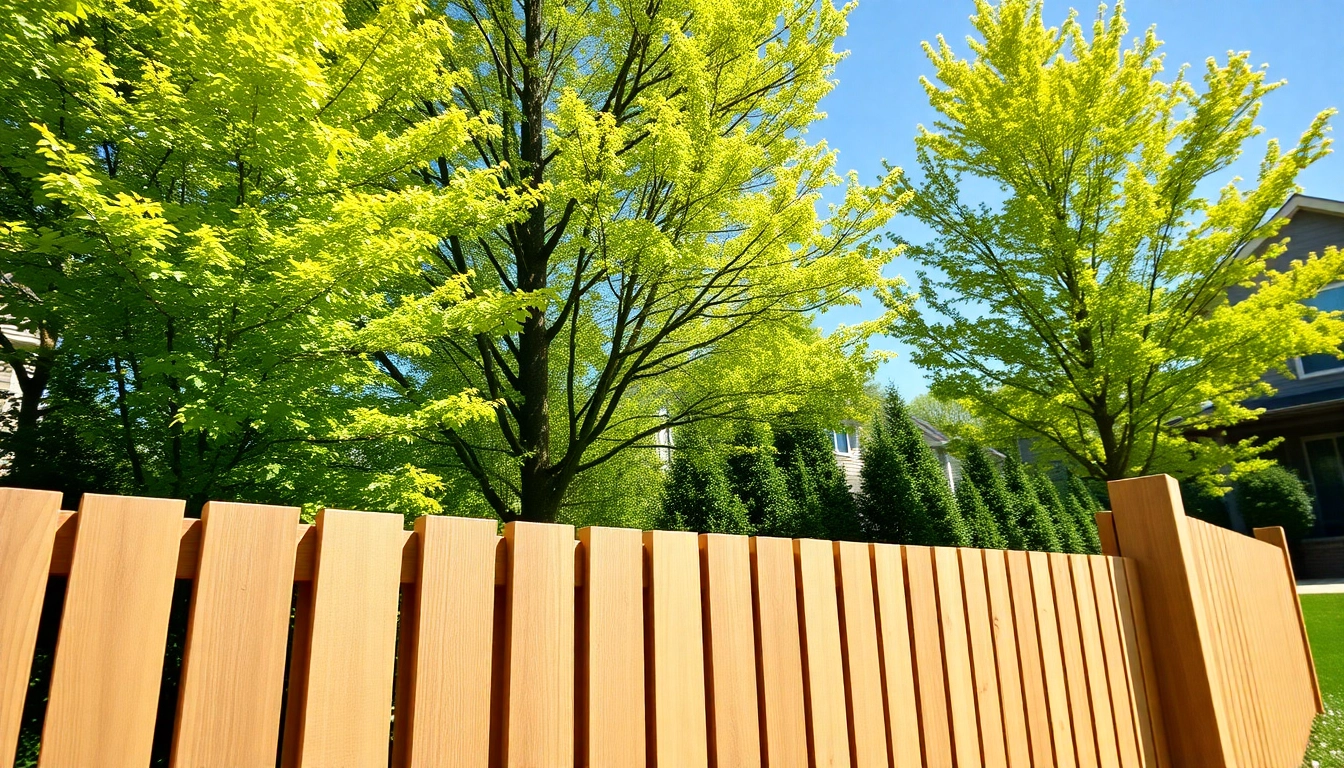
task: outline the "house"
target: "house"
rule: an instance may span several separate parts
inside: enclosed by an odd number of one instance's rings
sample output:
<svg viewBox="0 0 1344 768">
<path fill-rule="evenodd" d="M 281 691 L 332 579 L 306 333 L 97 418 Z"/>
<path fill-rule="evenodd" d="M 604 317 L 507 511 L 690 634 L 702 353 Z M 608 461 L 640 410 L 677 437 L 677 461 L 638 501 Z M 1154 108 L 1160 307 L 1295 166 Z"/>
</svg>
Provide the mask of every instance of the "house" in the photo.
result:
<svg viewBox="0 0 1344 768">
<path fill-rule="evenodd" d="M 1284 438 L 1270 455 L 1295 472 L 1310 485 L 1316 504 L 1317 519 L 1313 541 L 1303 542 L 1301 571 L 1304 577 L 1337 571 L 1344 576 L 1344 360 L 1330 355 L 1313 355 L 1288 361 L 1295 378 L 1286 377 L 1275 371 L 1266 374 L 1264 380 L 1276 389 L 1275 395 L 1248 401 L 1247 406 L 1265 409 L 1259 418 L 1225 430 L 1228 440 Z M 1240 257 L 1260 253 L 1281 239 L 1288 238 L 1287 249 L 1270 264 L 1271 268 L 1284 269 L 1290 262 L 1331 246 L 1344 247 L 1344 201 L 1294 194 L 1274 216 L 1288 220 L 1276 237 L 1249 242 L 1236 254 Z M 1310 304 L 1324 310 L 1344 310 L 1344 276 L 1321 291 Z M 1234 303 L 1246 295 L 1245 289 L 1235 289 L 1230 297 Z"/>
<path fill-rule="evenodd" d="M 18 381 L 12 368 L 0 362 L 0 413 L 8 409 L 21 395 Z M 17 348 L 31 348 L 38 346 L 38 338 L 32 334 L 23 331 L 11 325 L 0 325 L 0 331 L 9 342 Z"/>
<path fill-rule="evenodd" d="M 844 471 L 849 487 L 853 493 L 858 493 L 860 488 L 860 472 L 862 464 L 859 448 L 859 428 L 857 422 L 845 422 L 842 430 L 832 431 L 833 447 L 837 462 Z M 924 441 L 934 453 L 948 478 L 949 485 L 955 490 L 956 483 L 960 476 L 960 461 L 949 453 L 948 446 L 951 441 L 949 437 L 928 423 L 918 418 L 910 417 L 921 431 Z"/>
</svg>

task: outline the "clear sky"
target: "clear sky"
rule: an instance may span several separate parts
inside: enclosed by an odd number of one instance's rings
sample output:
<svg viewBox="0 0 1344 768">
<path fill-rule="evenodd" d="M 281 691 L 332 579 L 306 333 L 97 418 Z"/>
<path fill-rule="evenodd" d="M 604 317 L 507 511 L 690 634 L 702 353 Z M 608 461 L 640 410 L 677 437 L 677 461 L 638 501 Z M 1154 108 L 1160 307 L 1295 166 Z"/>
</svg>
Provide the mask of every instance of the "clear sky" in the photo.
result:
<svg viewBox="0 0 1344 768">
<path fill-rule="evenodd" d="M 1227 51 L 1250 51 L 1255 64 L 1267 63 L 1270 80 L 1287 80 L 1287 84 L 1266 98 L 1259 122 L 1266 130 L 1234 169 L 1218 180 L 1218 187 L 1235 176 L 1251 179 L 1268 138 L 1277 137 L 1285 146 L 1296 140 L 1318 112 L 1328 107 L 1344 108 L 1344 47 L 1340 43 L 1344 22 L 1344 0 L 1131 0 L 1125 4 L 1131 38 L 1154 24 L 1165 53 L 1168 73 L 1185 63 L 1192 65 L 1192 75 L 1199 76 L 1209 55 L 1224 59 Z M 837 68 L 838 86 L 821 104 L 828 117 L 813 127 L 810 137 L 825 140 L 840 152 L 838 170 L 856 169 L 867 183 L 881 173 L 883 159 L 908 169 L 914 168 L 913 138 L 917 125 L 935 120 L 917 78 L 932 73 L 920 43 L 942 34 L 959 54 L 966 55 L 973 2 L 967 0 L 860 0 L 841 45 L 851 53 Z M 1344 146 L 1341 142 L 1334 153 L 1303 173 L 1299 182 L 1306 194 L 1344 200 Z M 908 398 L 927 390 L 924 374 L 910 362 L 908 351 L 893 339 L 878 339 L 876 346 L 896 352 L 899 358 L 881 366 L 878 382 L 896 384 Z M 848 307 L 828 313 L 822 323 L 828 330 L 839 322 L 851 323 L 875 316 L 880 309 L 871 298 L 861 307 Z M 1097 10 L 1094 3 L 1046 0 L 1045 21 L 1056 26 L 1073 6 L 1089 22 Z M 908 218 L 896 218 L 889 229 L 916 243 L 928 239 L 927 231 Z M 888 275 L 905 274 L 913 283 L 914 271 L 910 263 L 900 259 L 888 267 Z M 1336 138 L 1344 142 L 1344 127 Z"/>
</svg>

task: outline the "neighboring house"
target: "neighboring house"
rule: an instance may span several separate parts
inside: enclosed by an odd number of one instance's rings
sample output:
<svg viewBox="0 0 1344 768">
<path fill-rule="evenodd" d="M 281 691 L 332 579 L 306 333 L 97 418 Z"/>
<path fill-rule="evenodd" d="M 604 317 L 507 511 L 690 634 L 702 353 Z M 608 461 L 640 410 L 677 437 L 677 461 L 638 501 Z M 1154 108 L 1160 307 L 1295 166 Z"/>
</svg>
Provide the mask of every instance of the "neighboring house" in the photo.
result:
<svg viewBox="0 0 1344 768">
<path fill-rule="evenodd" d="M 0 397 L 0 412 L 6 410 L 21 395 L 18 381 L 12 368 L 0 362 L 0 395 L 9 394 L 9 398 Z M 15 347 L 24 348 L 36 347 L 38 343 L 37 336 L 24 332 L 13 326 L 0 324 L 0 331 Z"/>
<path fill-rule="evenodd" d="M 1314 533 L 1317 537 L 1344 537 L 1344 360 L 1328 355 L 1313 355 L 1288 361 L 1295 378 L 1287 378 L 1276 372 L 1267 373 L 1263 379 L 1277 390 L 1273 396 L 1247 401 L 1247 406 L 1266 409 L 1258 419 L 1227 429 L 1228 440 L 1240 440 L 1249 437 L 1284 438 L 1270 456 L 1294 471 L 1311 486 L 1316 503 L 1317 521 Z M 1272 244 L 1288 237 L 1287 249 L 1269 266 L 1284 270 L 1290 262 L 1331 246 L 1344 247 L 1344 202 L 1294 194 L 1274 216 L 1289 219 L 1274 239 L 1248 242 L 1236 255 L 1247 256 L 1262 252 Z M 1308 543 L 1302 547 L 1306 570 L 1339 569 L 1344 576 L 1344 538 L 1337 542 Z M 1344 310 L 1344 275 L 1340 280 L 1326 287 L 1309 303 L 1323 310 Z M 1337 549 L 1338 562 L 1329 567 L 1312 555 L 1325 549 Z M 1230 298 L 1235 302 L 1246 296 L 1246 289 L 1234 289 Z"/>
<path fill-rule="evenodd" d="M 846 422 L 842 430 L 832 432 L 833 446 L 837 461 L 845 473 L 851 492 L 858 493 L 860 488 L 860 472 L 862 465 L 859 448 L 859 428 L 857 422 Z M 960 475 L 960 462 L 948 452 L 950 438 L 928 423 L 920 419 L 911 417 L 915 424 L 921 431 L 924 441 L 933 451 L 944 471 L 953 490 Z"/>
</svg>

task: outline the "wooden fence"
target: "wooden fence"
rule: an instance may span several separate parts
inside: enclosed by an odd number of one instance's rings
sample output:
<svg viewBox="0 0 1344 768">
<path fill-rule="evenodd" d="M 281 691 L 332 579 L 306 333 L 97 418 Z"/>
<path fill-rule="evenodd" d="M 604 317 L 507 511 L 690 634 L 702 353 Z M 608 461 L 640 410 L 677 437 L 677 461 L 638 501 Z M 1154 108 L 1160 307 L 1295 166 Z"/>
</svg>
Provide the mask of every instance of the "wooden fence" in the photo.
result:
<svg viewBox="0 0 1344 768">
<path fill-rule="evenodd" d="M 42 768 L 147 767 L 157 727 L 171 734 L 172 766 L 519 766 L 713 766 L 994 767 L 1297 766 L 1315 710 L 1314 677 L 1283 548 L 1185 520 L 1174 484 L 1159 476 L 1114 484 L 1115 515 L 1101 517 L 1107 557 L 588 528 L 516 523 L 499 536 L 493 521 L 429 516 L 404 532 L 399 516 L 331 510 L 304 526 L 293 508 L 211 502 L 198 520 L 184 519 L 180 501 L 88 495 L 77 514 L 59 511 L 57 493 L 0 489 L 0 766 L 14 754 L 48 579 L 67 580 L 40 744 Z M 174 586 L 193 580 L 175 716 L 158 714 Z"/>
</svg>

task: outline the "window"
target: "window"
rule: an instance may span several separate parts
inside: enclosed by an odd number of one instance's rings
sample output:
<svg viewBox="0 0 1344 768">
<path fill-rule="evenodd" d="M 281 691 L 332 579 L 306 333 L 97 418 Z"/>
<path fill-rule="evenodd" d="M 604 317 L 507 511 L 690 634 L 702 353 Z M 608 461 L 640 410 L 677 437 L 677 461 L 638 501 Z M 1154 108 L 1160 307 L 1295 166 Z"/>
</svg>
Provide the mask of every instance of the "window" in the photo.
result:
<svg viewBox="0 0 1344 768">
<path fill-rule="evenodd" d="M 1344 370 L 1344 361 L 1329 354 L 1316 354 L 1304 356 L 1298 359 L 1299 375 L 1308 376 L 1336 371 Z M 1333 311 L 1344 310 L 1344 283 L 1337 283 L 1324 289 L 1316 297 L 1304 303 L 1325 311 Z"/>
<path fill-rule="evenodd" d="M 854 443 L 848 431 L 833 431 L 832 433 L 834 448 L 837 453 L 850 453 Z"/>
<path fill-rule="evenodd" d="M 1305 438 L 1304 444 L 1318 519 L 1317 534 L 1327 536 L 1344 534 L 1344 436 Z"/>
</svg>

